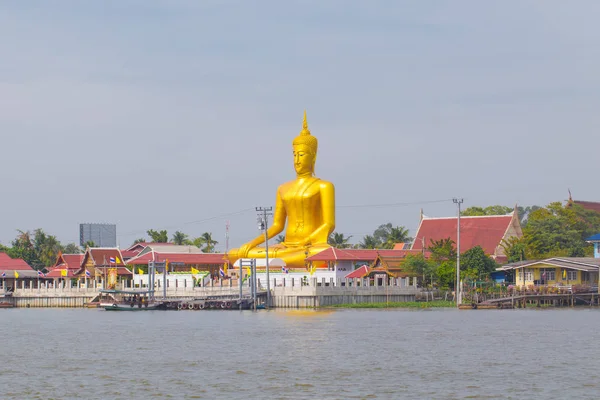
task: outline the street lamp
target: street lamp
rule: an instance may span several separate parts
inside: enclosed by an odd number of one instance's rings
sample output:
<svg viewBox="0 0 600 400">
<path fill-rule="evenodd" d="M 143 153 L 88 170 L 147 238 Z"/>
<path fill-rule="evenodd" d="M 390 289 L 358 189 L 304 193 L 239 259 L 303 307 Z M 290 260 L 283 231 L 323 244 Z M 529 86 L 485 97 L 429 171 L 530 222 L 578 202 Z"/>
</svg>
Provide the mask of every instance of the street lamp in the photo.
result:
<svg viewBox="0 0 600 400">
<path fill-rule="evenodd" d="M 265 238 L 265 254 L 266 268 L 267 290 L 267 308 L 270 308 L 271 300 L 270 285 L 269 266 L 268 243 L 269 238 L 268 235 L 268 215 L 272 215 L 272 207 L 255 207 L 256 211 L 259 213 L 258 220 L 258 226 L 260 230 L 264 230 Z"/>
<path fill-rule="evenodd" d="M 460 222 L 461 204 L 463 203 L 463 199 L 453 198 L 453 203 L 457 204 L 458 208 L 457 223 L 457 253 L 456 276 L 456 298 L 457 306 L 458 308 L 461 302 L 460 281 Z"/>
</svg>

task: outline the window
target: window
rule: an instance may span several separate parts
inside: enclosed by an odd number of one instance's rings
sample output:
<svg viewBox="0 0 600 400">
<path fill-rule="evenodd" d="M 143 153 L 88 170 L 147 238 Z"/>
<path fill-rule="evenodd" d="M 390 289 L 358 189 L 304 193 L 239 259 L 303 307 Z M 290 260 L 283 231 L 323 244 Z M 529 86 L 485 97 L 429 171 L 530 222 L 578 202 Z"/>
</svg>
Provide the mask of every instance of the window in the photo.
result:
<svg viewBox="0 0 600 400">
<path fill-rule="evenodd" d="M 547 269 L 549 268 L 543 269 L 543 267 L 540 271 L 540 279 L 544 281 L 551 281 L 555 280 L 555 269 Z"/>
<path fill-rule="evenodd" d="M 590 273 L 588 272 L 582 271 L 581 274 L 581 281 L 584 282 L 589 282 L 591 280 L 590 277 Z"/>
<path fill-rule="evenodd" d="M 521 269 L 519 273 L 520 280 L 523 281 L 533 281 L 533 270 L 531 269 Z"/>
<path fill-rule="evenodd" d="M 568 270 L 567 273 L 567 280 L 577 280 L 577 271 Z"/>
</svg>

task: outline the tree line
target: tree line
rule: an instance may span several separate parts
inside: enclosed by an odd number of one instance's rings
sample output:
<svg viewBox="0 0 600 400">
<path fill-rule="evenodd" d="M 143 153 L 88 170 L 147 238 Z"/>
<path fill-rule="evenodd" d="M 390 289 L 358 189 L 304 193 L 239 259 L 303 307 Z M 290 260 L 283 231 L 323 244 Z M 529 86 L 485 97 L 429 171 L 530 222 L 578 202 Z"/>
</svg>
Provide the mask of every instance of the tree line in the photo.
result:
<svg viewBox="0 0 600 400">
<path fill-rule="evenodd" d="M 0 252 L 5 252 L 10 258 L 21 258 L 34 269 L 40 270 L 54 265 L 59 253 L 68 254 L 81 254 L 89 247 L 97 247 L 95 243 L 91 241 L 87 242 L 81 247 L 74 243 L 69 243 L 64 245 L 53 235 L 48 234 L 41 229 L 36 229 L 32 232 L 18 230 L 18 234 L 12 242 L 10 246 L 0 245 Z M 165 230 L 157 230 L 151 229 L 146 231 L 152 242 L 161 243 L 172 243 L 178 245 L 190 245 L 199 247 L 203 252 L 210 253 L 215 251 L 215 245 L 219 243 L 212 238 L 212 233 L 205 232 L 197 238 L 192 238 L 180 231 L 176 231 L 169 242 L 168 232 Z M 133 243 L 147 242 L 146 238 L 138 238 Z"/>
</svg>

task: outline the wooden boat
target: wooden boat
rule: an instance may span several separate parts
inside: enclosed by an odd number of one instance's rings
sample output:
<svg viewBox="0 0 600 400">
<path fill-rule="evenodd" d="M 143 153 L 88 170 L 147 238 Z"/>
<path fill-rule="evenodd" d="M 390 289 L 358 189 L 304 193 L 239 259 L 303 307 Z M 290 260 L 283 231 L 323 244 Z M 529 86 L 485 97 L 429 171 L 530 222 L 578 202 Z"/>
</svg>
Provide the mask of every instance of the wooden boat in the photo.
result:
<svg viewBox="0 0 600 400">
<path fill-rule="evenodd" d="M 150 291 L 137 291 L 107 290 L 100 290 L 100 301 L 98 307 L 103 308 L 107 311 L 139 311 L 162 310 L 166 310 L 168 303 L 163 301 L 154 300 Z"/>
<path fill-rule="evenodd" d="M 15 306 L 14 304 L 4 301 L 2 302 L 0 302 L 0 308 L 14 308 Z"/>
</svg>

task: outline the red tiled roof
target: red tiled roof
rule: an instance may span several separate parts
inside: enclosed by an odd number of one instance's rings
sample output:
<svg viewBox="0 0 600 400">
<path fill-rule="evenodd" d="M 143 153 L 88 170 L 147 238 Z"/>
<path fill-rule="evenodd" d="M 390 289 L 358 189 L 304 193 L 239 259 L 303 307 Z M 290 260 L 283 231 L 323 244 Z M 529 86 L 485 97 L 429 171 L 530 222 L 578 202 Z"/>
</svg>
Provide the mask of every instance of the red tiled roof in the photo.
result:
<svg viewBox="0 0 600 400">
<path fill-rule="evenodd" d="M 126 259 L 129 259 L 134 257 L 139 254 L 140 251 L 134 250 L 121 250 L 121 252 L 122 256 Z"/>
<path fill-rule="evenodd" d="M 384 249 L 339 249 L 331 247 L 305 259 L 310 262 L 313 261 L 363 261 L 372 262 L 380 255 L 383 257 L 405 257 L 409 254 L 416 254 L 421 253 L 421 251 Z"/>
<path fill-rule="evenodd" d="M 587 210 L 591 211 L 600 212 L 600 204 L 599 202 L 581 201 L 577 200 L 573 200 L 573 204 L 574 203 L 578 205 Z"/>
<path fill-rule="evenodd" d="M 472 248 L 476 246 L 481 246 L 485 253 L 489 255 L 494 254 L 496 249 L 500 244 L 513 219 L 513 214 L 508 215 L 494 216 L 465 216 L 460 218 L 461 226 L 461 252 Z M 456 243 L 457 237 L 457 217 L 437 218 L 432 218 L 424 217 L 422 220 L 417 232 L 413 243 L 412 250 L 422 250 L 423 244 L 427 248 L 431 244 L 431 240 L 440 240 L 449 238 Z"/>
<path fill-rule="evenodd" d="M 123 266 L 116 267 L 117 271 L 117 275 L 132 275 L 132 272 L 127 268 Z M 102 266 L 96 267 L 96 271 L 101 275 L 103 274 L 106 269 L 107 273 L 111 268 L 115 268 L 113 266 L 105 265 L 107 266 Z M 76 276 L 80 277 L 84 277 L 85 275 L 86 268 L 83 268 L 75 274 Z M 90 270 L 91 279 L 95 276 L 95 272 L 94 270 Z"/>
<path fill-rule="evenodd" d="M 94 264 L 98 266 L 105 265 L 120 266 L 124 266 L 123 257 L 119 249 L 115 248 L 89 248 L 85 256 L 91 256 L 94 261 Z M 116 264 L 110 263 L 110 258 L 112 257 L 117 259 L 121 262 Z"/>
<path fill-rule="evenodd" d="M 55 268 L 46 274 L 46 278 L 70 278 L 75 276 L 75 271 L 76 273 L 77 269 L 67 269 L 67 274 L 65 277 L 61 272 L 65 269 L 63 268 Z"/>
<path fill-rule="evenodd" d="M 138 254 L 146 247 L 154 245 L 163 245 L 167 246 L 170 245 L 174 245 L 174 243 L 166 242 L 167 243 L 155 242 L 140 242 L 135 244 L 124 250 L 128 252 L 131 251 L 136 253 L 134 254 Z"/>
<path fill-rule="evenodd" d="M 368 266 L 364 265 L 345 276 L 345 278 L 350 279 L 357 278 L 361 278 L 365 276 L 370 272 L 370 268 Z"/>
<path fill-rule="evenodd" d="M 23 260 L 19 258 L 14 259 L 7 255 L 6 253 L 0 252 L 0 270 L 15 270 L 19 271 L 32 270 L 34 269 L 30 266 Z"/>
<path fill-rule="evenodd" d="M 166 260 L 173 263 L 196 264 L 222 264 L 226 261 L 225 254 L 221 253 L 176 253 L 154 252 L 149 252 L 131 259 L 127 261 L 127 265 L 146 265 L 151 261 L 155 261 L 162 262 Z"/>
</svg>

